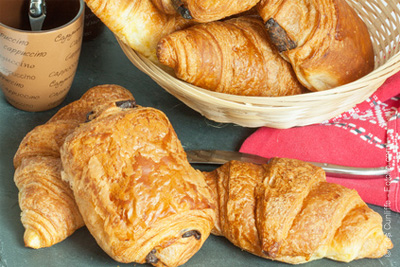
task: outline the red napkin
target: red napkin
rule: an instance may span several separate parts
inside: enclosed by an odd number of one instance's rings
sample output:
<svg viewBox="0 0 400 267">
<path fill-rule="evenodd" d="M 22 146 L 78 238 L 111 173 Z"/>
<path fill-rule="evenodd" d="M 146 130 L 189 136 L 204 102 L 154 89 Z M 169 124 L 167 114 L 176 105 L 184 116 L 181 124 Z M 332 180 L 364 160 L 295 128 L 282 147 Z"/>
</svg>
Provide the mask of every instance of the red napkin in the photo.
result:
<svg viewBox="0 0 400 267">
<path fill-rule="evenodd" d="M 365 202 L 381 206 L 400 213 L 400 191 L 399 178 L 400 152 L 399 148 L 400 140 L 400 72 L 387 80 L 370 98 L 337 117 L 323 123 L 287 129 L 277 129 L 262 127 L 245 140 L 241 147 L 240 152 L 251 153 L 266 157 L 282 157 L 295 158 L 306 161 L 311 161 L 359 167 L 377 167 L 388 166 L 391 170 L 389 176 L 376 179 L 348 179 L 332 177 L 327 177 L 328 182 L 334 182 L 356 190 Z"/>
</svg>

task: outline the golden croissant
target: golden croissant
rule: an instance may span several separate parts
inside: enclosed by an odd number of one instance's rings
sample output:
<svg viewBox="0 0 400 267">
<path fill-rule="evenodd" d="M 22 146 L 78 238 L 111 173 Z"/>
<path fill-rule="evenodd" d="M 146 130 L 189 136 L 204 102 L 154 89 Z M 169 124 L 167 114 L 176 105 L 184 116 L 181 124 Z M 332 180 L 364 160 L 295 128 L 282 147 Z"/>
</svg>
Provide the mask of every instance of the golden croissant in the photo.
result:
<svg viewBox="0 0 400 267">
<path fill-rule="evenodd" d="M 210 191 L 201 172 L 193 169 L 188 162 L 185 153 L 177 136 L 165 114 L 156 109 L 141 107 L 129 101 L 118 106 L 112 105 L 95 111 L 89 118 L 89 122 L 83 124 L 67 137 L 61 149 L 61 157 L 64 170 L 62 177 L 70 183 L 78 206 L 87 227 L 102 249 L 116 261 L 123 262 L 149 263 L 158 266 L 177 266 L 184 263 L 199 250 L 210 233 L 214 223 L 215 214 Z"/>
<path fill-rule="evenodd" d="M 77 229 L 83 226 L 83 222 L 69 185 L 61 179 L 61 163 L 59 150 L 65 139 L 78 125 L 86 120 L 86 114 L 101 103 L 122 98 L 132 98 L 130 92 L 118 86 L 101 85 L 91 89 L 78 100 L 60 109 L 47 123 L 37 126 L 24 137 L 14 157 L 14 165 L 15 169 L 14 180 L 19 190 L 19 204 L 22 211 L 21 220 L 25 228 L 24 241 L 26 246 L 34 248 L 48 247 L 65 239 Z"/>
<path fill-rule="evenodd" d="M 261 0 L 243 0 L 239 1 L 221 0 L 152 0 L 155 6 L 156 6 L 162 11 L 167 14 L 175 14 L 177 11 L 184 19 L 192 19 L 198 22 L 204 23 L 207 22 L 216 21 L 230 16 L 239 14 L 248 11 L 257 4 Z"/>
<path fill-rule="evenodd" d="M 333 260 L 347 262 L 362 258 L 378 258 L 384 256 L 393 245 L 390 240 L 382 231 L 382 219 L 380 215 L 369 208 L 361 199 L 356 191 L 344 187 L 340 185 L 326 182 L 323 169 L 295 159 L 274 158 L 269 164 L 261 165 L 232 161 L 211 172 L 205 172 L 206 181 L 212 190 L 216 208 L 217 219 L 212 233 L 224 236 L 234 244 L 244 250 L 264 258 L 295 264 L 307 262 L 325 257 Z"/>
<path fill-rule="evenodd" d="M 156 7 L 161 11 L 166 14 L 173 15 L 177 14 L 177 12 L 184 18 L 190 19 L 190 16 L 188 17 L 189 14 L 186 11 L 186 14 L 184 8 L 182 5 L 180 0 L 151 0 L 151 1 L 154 5 Z"/>
<path fill-rule="evenodd" d="M 194 85 L 213 91 L 238 95 L 259 96 L 282 96 L 302 93 L 303 88 L 297 79 L 289 63 L 282 59 L 277 52 L 267 40 L 267 35 L 261 19 L 257 17 L 244 16 L 227 20 L 195 25 L 183 30 L 177 31 L 161 39 L 157 49 L 157 55 L 160 63 L 173 68 L 177 77 Z"/>
<path fill-rule="evenodd" d="M 152 0 L 85 0 L 86 4 L 97 17 L 101 19 L 104 24 L 122 41 L 136 51 L 157 63 L 156 52 L 157 44 L 160 38 L 174 31 L 195 23 L 182 17 L 178 13 L 170 15 L 164 13 L 157 8 L 152 2 Z"/>
<path fill-rule="evenodd" d="M 374 70 L 374 52 L 370 36 L 366 25 L 357 14 L 353 8 L 344 0 L 312 0 L 304 1 L 282 0 L 261 0 L 257 7 L 260 15 L 264 21 L 272 43 L 277 47 L 283 57 L 291 63 L 300 82 L 308 89 L 314 91 L 325 90 L 354 81 Z"/>
</svg>

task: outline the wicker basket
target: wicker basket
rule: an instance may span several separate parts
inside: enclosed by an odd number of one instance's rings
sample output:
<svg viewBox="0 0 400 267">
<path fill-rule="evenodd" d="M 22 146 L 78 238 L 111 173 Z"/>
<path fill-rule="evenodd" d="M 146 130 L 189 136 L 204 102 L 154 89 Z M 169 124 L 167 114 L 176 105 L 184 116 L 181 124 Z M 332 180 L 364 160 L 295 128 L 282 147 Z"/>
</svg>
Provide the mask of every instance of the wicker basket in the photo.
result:
<svg viewBox="0 0 400 267">
<path fill-rule="evenodd" d="M 363 1 L 353 0 L 348 0 L 349 4 L 356 10 L 369 28 L 375 52 L 375 69 L 370 74 L 351 83 L 325 91 L 307 93 L 299 95 L 279 97 L 256 97 L 238 96 L 210 91 L 192 85 L 178 79 L 129 47 L 118 39 L 118 41 L 123 51 L 135 66 L 148 75 L 163 88 L 190 107 L 211 120 L 226 123 L 233 123 L 247 127 L 255 127 L 266 126 L 276 128 L 287 128 L 319 123 L 334 117 L 345 111 L 349 110 L 357 104 L 367 99 L 386 79 L 400 70 L 400 4 L 398 0 L 367 0 Z"/>
</svg>

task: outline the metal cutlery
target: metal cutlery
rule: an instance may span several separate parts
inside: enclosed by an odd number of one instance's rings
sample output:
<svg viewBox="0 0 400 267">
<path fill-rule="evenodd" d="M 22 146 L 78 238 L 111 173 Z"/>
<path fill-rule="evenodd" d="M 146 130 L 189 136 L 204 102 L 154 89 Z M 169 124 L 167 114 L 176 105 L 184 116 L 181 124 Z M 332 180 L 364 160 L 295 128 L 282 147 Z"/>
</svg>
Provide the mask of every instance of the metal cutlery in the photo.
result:
<svg viewBox="0 0 400 267">
<path fill-rule="evenodd" d="M 47 11 L 46 10 L 46 4 L 44 0 L 30 0 L 29 13 L 28 11 L 29 19 L 32 31 L 38 31 L 42 30 L 42 28 L 44 21 L 45 20 Z"/>
<path fill-rule="evenodd" d="M 256 155 L 232 151 L 214 150 L 190 150 L 186 152 L 188 161 L 193 164 L 213 164 L 221 165 L 229 161 L 234 160 L 259 164 L 267 164 L 271 159 Z M 327 176 L 343 178 L 373 179 L 384 178 L 389 175 L 389 170 L 387 167 L 365 168 L 338 165 L 326 163 L 314 162 L 308 162 L 314 165 L 320 167 L 325 170 Z"/>
</svg>

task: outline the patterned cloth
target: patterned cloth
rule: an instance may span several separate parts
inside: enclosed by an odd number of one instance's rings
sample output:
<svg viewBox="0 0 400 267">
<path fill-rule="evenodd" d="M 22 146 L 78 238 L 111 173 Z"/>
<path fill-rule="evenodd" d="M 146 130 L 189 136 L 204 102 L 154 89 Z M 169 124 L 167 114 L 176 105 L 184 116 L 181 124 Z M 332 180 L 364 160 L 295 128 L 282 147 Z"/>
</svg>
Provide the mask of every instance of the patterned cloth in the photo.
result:
<svg viewBox="0 0 400 267">
<path fill-rule="evenodd" d="M 266 157 L 284 157 L 295 158 L 307 161 L 321 162 L 358 167 L 376 167 L 389 166 L 390 174 L 385 177 L 374 179 L 351 179 L 332 177 L 327 177 L 327 181 L 341 184 L 347 187 L 356 189 L 365 202 L 381 206 L 400 213 L 400 185 L 399 181 L 400 173 L 400 153 L 399 149 L 400 139 L 400 72 L 387 80 L 370 98 L 337 117 L 325 122 L 308 126 L 285 129 L 275 129 L 262 127 L 244 141 L 240 151 L 259 155 Z"/>
</svg>

